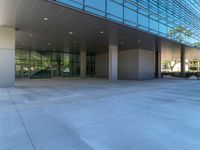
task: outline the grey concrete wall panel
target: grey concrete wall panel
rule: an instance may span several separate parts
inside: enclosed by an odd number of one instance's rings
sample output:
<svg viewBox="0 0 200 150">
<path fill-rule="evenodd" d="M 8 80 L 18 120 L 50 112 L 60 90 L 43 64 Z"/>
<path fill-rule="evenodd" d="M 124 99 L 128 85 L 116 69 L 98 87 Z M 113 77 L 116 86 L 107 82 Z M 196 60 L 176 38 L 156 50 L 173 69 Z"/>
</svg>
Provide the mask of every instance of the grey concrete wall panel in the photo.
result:
<svg viewBox="0 0 200 150">
<path fill-rule="evenodd" d="M 145 50 L 141 50 L 140 48 L 139 53 L 139 61 L 138 65 L 139 63 L 138 68 L 138 79 L 140 80 L 153 79 L 155 74 L 155 55 L 154 51 Z"/>
<path fill-rule="evenodd" d="M 139 49 L 133 49 L 135 50 L 131 50 L 123 51 L 119 52 L 119 62 L 118 69 L 119 79 L 139 80 L 153 79 L 155 75 L 155 55 L 154 51 Z"/>
<path fill-rule="evenodd" d="M 108 78 L 108 53 L 104 53 L 102 54 L 97 54 L 96 56 L 96 60 L 95 60 L 96 62 L 95 67 L 96 77 L 103 78 Z"/>
<path fill-rule="evenodd" d="M 119 79 L 123 79 L 134 80 L 138 79 L 138 50 L 128 50 L 124 51 L 120 51 L 119 53 L 119 57 L 118 70 Z"/>
</svg>

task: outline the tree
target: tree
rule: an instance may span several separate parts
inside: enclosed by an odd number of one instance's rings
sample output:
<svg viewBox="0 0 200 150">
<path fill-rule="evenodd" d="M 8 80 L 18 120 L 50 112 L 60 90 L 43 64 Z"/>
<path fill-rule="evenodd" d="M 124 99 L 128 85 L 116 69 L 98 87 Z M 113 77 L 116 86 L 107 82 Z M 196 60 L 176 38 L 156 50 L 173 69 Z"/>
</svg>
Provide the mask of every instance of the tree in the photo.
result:
<svg viewBox="0 0 200 150">
<path fill-rule="evenodd" d="M 179 44 L 180 43 L 183 41 L 184 37 L 187 37 L 189 43 L 190 39 L 190 36 L 191 38 L 192 34 L 191 30 L 185 29 L 187 28 L 180 26 L 179 26 L 175 27 L 175 28 L 170 30 L 169 33 L 168 33 L 170 37 L 175 39 L 178 40 Z"/>
<path fill-rule="evenodd" d="M 168 60 L 164 60 L 162 63 L 162 68 L 164 71 L 168 71 L 170 69 L 169 62 Z"/>
<path fill-rule="evenodd" d="M 171 71 L 173 71 L 175 66 L 177 66 L 175 65 L 179 63 L 179 60 L 175 59 L 170 61 L 169 60 L 169 64 Z"/>
<path fill-rule="evenodd" d="M 190 39 L 192 35 L 192 31 L 190 30 L 186 30 L 185 33 L 186 38 L 187 36 L 188 42 L 190 42 Z"/>
<path fill-rule="evenodd" d="M 166 71 L 169 70 L 172 72 L 174 71 L 174 67 L 180 62 L 178 59 L 173 59 L 171 60 L 166 60 L 162 62 L 162 69 Z"/>
<path fill-rule="evenodd" d="M 200 42 L 196 42 L 192 44 L 194 44 L 194 46 L 200 47 Z"/>
</svg>

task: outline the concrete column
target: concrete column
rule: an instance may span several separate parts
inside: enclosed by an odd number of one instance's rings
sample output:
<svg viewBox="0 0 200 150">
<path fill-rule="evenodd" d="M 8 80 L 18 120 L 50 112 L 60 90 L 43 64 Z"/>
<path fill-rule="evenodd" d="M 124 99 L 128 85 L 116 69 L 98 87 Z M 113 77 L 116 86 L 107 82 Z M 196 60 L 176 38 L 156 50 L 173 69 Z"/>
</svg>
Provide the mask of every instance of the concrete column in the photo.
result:
<svg viewBox="0 0 200 150">
<path fill-rule="evenodd" d="M 118 78 L 118 43 L 117 39 L 118 41 L 117 33 L 115 31 L 111 31 L 110 33 L 109 40 L 109 80 L 112 81 L 116 81 Z"/>
<path fill-rule="evenodd" d="M 185 77 L 185 46 L 183 45 L 181 45 L 181 77 Z"/>
<path fill-rule="evenodd" d="M 159 38 L 157 36 L 155 39 L 155 78 L 161 78 L 161 42 Z"/>
<path fill-rule="evenodd" d="M 80 74 L 81 78 L 86 78 L 86 59 L 87 55 L 86 52 L 86 48 L 85 44 L 81 44 L 80 55 Z"/>
<path fill-rule="evenodd" d="M 15 82 L 15 29 L 13 28 L 4 27 L 0 27 L 0 87 L 9 87 L 14 86 Z"/>
</svg>

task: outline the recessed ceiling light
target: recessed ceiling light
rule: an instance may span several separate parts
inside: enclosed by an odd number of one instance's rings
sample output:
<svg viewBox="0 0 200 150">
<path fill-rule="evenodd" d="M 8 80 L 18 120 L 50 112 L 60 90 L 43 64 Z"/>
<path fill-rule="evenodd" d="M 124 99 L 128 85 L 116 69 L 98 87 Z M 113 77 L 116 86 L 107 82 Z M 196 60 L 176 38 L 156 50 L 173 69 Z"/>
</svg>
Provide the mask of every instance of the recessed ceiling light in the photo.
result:
<svg viewBox="0 0 200 150">
<path fill-rule="evenodd" d="M 46 17 L 42 18 L 46 21 L 49 19 Z"/>
<path fill-rule="evenodd" d="M 73 41 L 74 44 L 78 43 L 76 42 L 78 41 Z"/>
<path fill-rule="evenodd" d="M 69 34 L 72 35 L 74 33 L 70 31 Z"/>
<path fill-rule="evenodd" d="M 100 31 L 100 34 L 103 34 L 104 32 L 105 31 Z"/>
<path fill-rule="evenodd" d="M 48 43 L 49 46 L 53 44 L 49 43 Z"/>
</svg>

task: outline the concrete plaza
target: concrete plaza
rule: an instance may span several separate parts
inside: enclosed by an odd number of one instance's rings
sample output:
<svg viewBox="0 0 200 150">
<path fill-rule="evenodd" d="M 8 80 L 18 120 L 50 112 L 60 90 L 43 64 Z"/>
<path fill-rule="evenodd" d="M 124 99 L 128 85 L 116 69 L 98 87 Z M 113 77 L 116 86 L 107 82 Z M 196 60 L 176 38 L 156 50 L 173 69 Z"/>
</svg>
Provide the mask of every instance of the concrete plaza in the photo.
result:
<svg viewBox="0 0 200 150">
<path fill-rule="evenodd" d="M 200 81 L 195 80 L 170 80 L 166 79 L 142 81 L 121 81 L 111 82 L 101 79 L 45 79 L 41 80 L 20 80 L 16 81 L 16 86 L 12 88 L 4 88 L 0 89 L 0 150 L 200 150 Z"/>
</svg>

